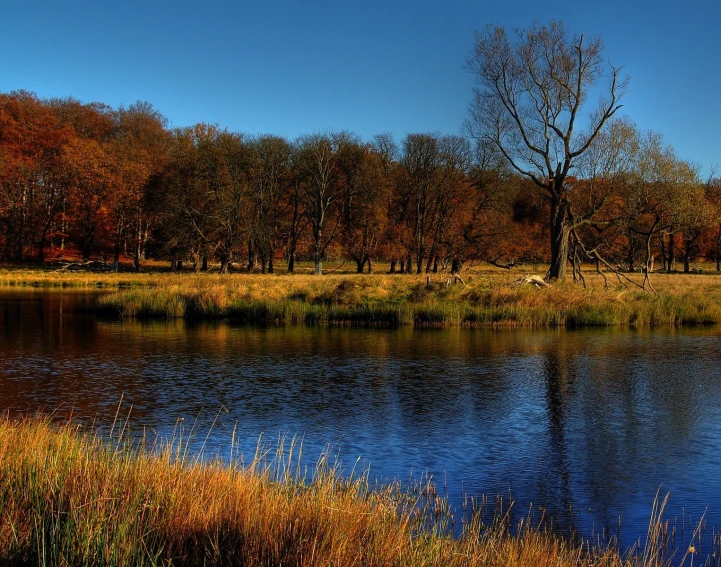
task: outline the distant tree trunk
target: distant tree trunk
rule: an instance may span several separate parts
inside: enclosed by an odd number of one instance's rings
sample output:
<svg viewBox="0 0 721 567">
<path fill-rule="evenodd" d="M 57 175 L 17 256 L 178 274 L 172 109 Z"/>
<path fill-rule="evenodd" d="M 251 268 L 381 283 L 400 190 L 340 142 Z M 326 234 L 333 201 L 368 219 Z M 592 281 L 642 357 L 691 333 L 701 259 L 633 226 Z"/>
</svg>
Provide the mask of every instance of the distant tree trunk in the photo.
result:
<svg viewBox="0 0 721 567">
<path fill-rule="evenodd" d="M 274 244 L 272 245 L 271 245 L 269 250 L 268 265 L 268 273 L 273 275 L 274 271 L 274 264 L 275 248 L 275 244 Z"/>
<path fill-rule="evenodd" d="M 314 275 L 322 275 L 322 265 L 323 253 L 322 238 L 323 230 L 322 225 L 313 226 L 314 240 Z"/>
<path fill-rule="evenodd" d="M 669 235 L 669 240 L 667 252 L 667 256 L 666 261 L 667 261 L 667 265 L 666 269 L 667 273 L 671 273 L 673 270 L 675 257 L 674 259 L 675 252 L 674 247 L 674 234 Z"/>
<path fill-rule="evenodd" d="M 390 267 L 389 272 L 391 274 L 395 274 L 396 272 L 396 259 L 392 259 L 390 263 Z M 721 271 L 721 269 L 718 270 Z"/>
<path fill-rule="evenodd" d="M 255 258 L 254 253 L 255 255 L 253 244 L 251 239 L 248 240 L 248 257 L 247 270 L 250 274 L 253 270 L 255 262 Z"/>
<path fill-rule="evenodd" d="M 452 261 L 451 274 L 455 274 L 459 272 L 460 272 L 461 267 L 461 263 L 459 259 L 455 257 Z"/>
<path fill-rule="evenodd" d="M 367 272 L 368 274 L 372 273 L 373 269 L 372 266 L 372 262 L 370 257 L 368 257 L 367 260 Z"/>
</svg>

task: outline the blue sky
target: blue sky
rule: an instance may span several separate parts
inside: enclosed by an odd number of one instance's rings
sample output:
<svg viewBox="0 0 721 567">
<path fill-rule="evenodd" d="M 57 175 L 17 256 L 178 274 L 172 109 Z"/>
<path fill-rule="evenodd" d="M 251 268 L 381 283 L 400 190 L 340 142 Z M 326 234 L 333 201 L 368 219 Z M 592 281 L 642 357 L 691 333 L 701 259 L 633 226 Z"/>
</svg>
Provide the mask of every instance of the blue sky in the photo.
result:
<svg viewBox="0 0 721 567">
<path fill-rule="evenodd" d="M 571 31 L 602 35 L 608 60 L 623 67 L 631 80 L 623 111 L 642 128 L 660 131 L 682 158 L 697 162 L 706 174 L 712 165 L 721 163 L 721 4 L 720 0 L 574 2 L 557 0 L 532 2 L 401 0 L 275 2 L 165 1 L 60 1 L 4 0 L 0 20 L 0 91 L 29 90 L 44 98 L 72 96 L 85 102 L 100 101 L 115 107 L 141 100 L 151 102 L 176 127 L 204 121 L 246 133 L 270 133 L 293 137 L 315 131 L 348 129 L 367 139 L 376 133 L 391 132 L 399 139 L 409 132 L 458 133 L 467 111 L 473 80 L 463 66 L 473 43 L 473 33 L 491 23 L 511 28 L 563 19 Z"/>
</svg>

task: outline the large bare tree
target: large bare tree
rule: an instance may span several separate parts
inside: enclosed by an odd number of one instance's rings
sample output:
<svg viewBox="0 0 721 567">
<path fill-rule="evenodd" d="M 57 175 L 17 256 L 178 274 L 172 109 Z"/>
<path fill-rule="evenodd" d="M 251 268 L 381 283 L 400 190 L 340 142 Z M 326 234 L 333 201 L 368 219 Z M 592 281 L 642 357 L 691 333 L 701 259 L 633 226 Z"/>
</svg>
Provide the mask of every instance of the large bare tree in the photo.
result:
<svg viewBox="0 0 721 567">
<path fill-rule="evenodd" d="M 535 25 L 525 30 L 516 30 L 515 37 L 502 28 L 489 26 L 484 32 L 476 35 L 474 48 L 467 60 L 467 67 L 476 77 L 475 95 L 470 106 L 469 130 L 472 136 L 495 145 L 513 169 L 532 180 L 550 201 L 550 241 L 551 255 L 550 278 L 563 278 L 566 272 L 569 236 L 578 221 L 575 209 L 579 197 L 567 180 L 579 158 L 589 150 L 606 125 L 621 107 L 619 103 L 627 82 L 620 74 L 620 68 L 605 63 L 602 55 L 603 47 L 600 38 L 588 38 L 570 34 L 563 23 L 552 22 L 546 26 Z M 591 94 L 597 102 L 589 112 Z M 600 84 L 607 74 L 607 83 Z"/>
</svg>

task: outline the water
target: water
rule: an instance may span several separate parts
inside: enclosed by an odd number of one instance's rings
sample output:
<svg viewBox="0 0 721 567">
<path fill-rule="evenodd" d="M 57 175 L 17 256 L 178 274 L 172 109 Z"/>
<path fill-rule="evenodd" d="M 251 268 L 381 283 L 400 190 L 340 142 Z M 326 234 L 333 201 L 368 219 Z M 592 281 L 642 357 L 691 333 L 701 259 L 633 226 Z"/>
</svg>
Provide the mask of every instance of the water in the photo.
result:
<svg viewBox="0 0 721 567">
<path fill-rule="evenodd" d="M 721 526 L 721 330 L 458 331 L 432 331 L 307 328 L 247 328 L 220 324 L 151 323 L 98 321 L 89 309 L 97 294 L 42 291 L 3 292 L 0 296 L 0 394 L 3 408 L 14 414 L 53 411 L 108 429 L 122 397 L 121 413 L 136 431 L 145 429 L 167 436 L 182 422 L 186 434 L 195 426 L 194 449 L 228 458 L 233 432 L 247 461 L 251 458 L 262 433 L 270 445 L 280 435 L 302 438 L 305 457 L 310 463 L 329 447 L 347 469 L 369 467 L 372 479 L 404 481 L 430 475 L 456 505 L 466 496 L 501 495 L 512 501 L 518 518 L 531 508 L 544 509 L 557 530 L 590 538 L 618 536 L 623 549 L 644 538 L 655 493 L 671 493 L 667 515 L 680 543 L 705 512 L 707 538 L 701 553 L 709 553 L 713 526 Z"/>
</svg>

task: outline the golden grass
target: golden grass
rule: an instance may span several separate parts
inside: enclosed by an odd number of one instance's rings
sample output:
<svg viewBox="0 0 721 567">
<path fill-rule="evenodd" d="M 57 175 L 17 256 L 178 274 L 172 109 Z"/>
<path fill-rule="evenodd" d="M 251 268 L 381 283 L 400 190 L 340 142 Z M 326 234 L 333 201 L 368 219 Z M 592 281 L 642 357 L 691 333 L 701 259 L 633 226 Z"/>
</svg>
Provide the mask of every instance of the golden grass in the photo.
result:
<svg viewBox="0 0 721 567">
<path fill-rule="evenodd" d="M 100 311 L 112 316 L 146 318 L 173 318 L 226 319 L 255 324 L 322 324 L 337 325 L 441 327 L 553 327 L 620 326 L 643 327 L 717 324 L 721 322 L 721 276 L 714 274 L 652 274 L 652 281 L 659 294 L 650 294 L 633 287 L 627 289 L 616 284 L 609 275 L 610 287 L 604 288 L 602 278 L 587 273 L 588 288 L 566 281 L 541 290 L 527 286 L 511 287 L 521 273 L 483 267 L 463 273 L 466 286 L 456 282 L 447 286 L 447 274 L 423 275 L 407 274 L 380 274 L 362 275 L 338 272 L 320 276 L 280 273 L 272 275 L 204 273 L 200 274 L 153 271 L 146 273 L 120 273 L 60 272 L 48 269 L 0 269 L 0 286 L 63 287 L 103 288 L 118 291 L 103 298 L 99 305 Z M 631 276 L 640 282 L 641 276 Z"/>
<path fill-rule="evenodd" d="M 261 459 L 243 467 L 190 459 L 181 443 L 149 448 L 137 443 L 103 441 L 67 425 L 56 427 L 45 419 L 15 420 L 0 419 L 0 563 L 7 566 L 36 565 L 61 566 L 219 565 L 325 567 L 330 566 L 540 566 L 557 567 L 661 565 L 658 553 L 649 551 L 621 556 L 612 549 L 595 549 L 570 542 L 522 523 L 512 536 L 503 521 L 487 527 L 475 518 L 460 537 L 452 538 L 441 528 L 447 517 L 447 505 L 433 496 L 421 499 L 392 485 L 371 490 L 365 477 L 343 478 L 323 461 L 309 480 L 295 473 L 292 457 L 282 453 L 275 462 L 263 465 Z"/>
<path fill-rule="evenodd" d="M 464 276 L 466 284 L 446 282 L 447 276 L 431 276 L 429 284 L 425 275 L 375 275 L 279 276 L 238 274 L 225 276 L 213 275 L 156 276 L 148 287 L 120 291 L 102 298 L 100 310 L 120 317 L 227 319 L 256 324 L 323 324 L 340 325 L 440 327 L 458 326 L 473 327 L 523 326 L 528 327 L 630 326 L 641 327 L 716 324 L 721 322 L 721 277 L 714 275 L 654 275 L 654 282 L 658 294 L 615 286 L 604 289 L 601 278 L 589 278 L 589 288 L 568 282 L 559 282 L 548 288 L 536 289 L 530 286 L 512 287 L 512 283 L 519 275 L 498 272 Z"/>
</svg>

